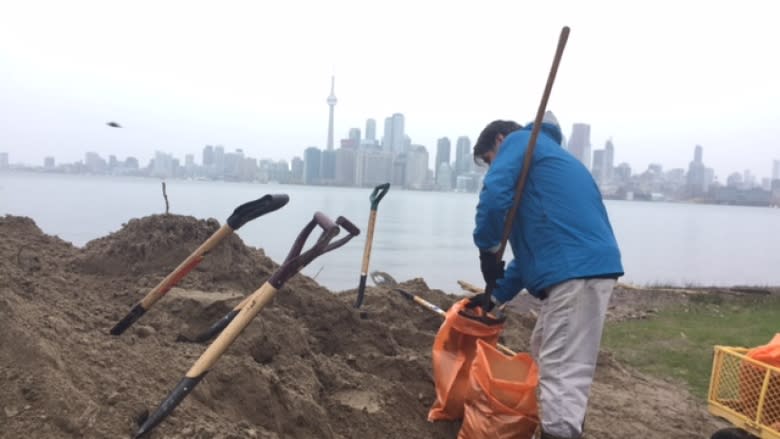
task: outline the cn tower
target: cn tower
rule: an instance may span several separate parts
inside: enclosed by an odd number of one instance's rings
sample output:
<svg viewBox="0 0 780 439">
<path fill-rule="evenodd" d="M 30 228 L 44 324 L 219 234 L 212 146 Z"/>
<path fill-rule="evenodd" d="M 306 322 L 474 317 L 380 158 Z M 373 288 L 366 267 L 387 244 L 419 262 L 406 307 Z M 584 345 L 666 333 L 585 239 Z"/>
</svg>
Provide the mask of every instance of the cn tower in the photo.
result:
<svg viewBox="0 0 780 439">
<path fill-rule="evenodd" d="M 334 108 L 337 102 L 337 99 L 334 92 L 335 86 L 335 76 L 332 76 L 331 92 L 327 99 L 327 102 L 329 106 L 329 120 L 328 131 L 327 150 L 334 150 Z"/>
</svg>

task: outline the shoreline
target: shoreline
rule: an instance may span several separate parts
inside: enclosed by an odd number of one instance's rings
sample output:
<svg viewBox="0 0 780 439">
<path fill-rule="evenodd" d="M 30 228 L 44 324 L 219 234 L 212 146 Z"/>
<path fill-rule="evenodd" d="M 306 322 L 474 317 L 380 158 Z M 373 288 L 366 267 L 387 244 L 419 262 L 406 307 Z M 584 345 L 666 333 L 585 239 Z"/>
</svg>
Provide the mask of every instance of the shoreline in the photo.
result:
<svg viewBox="0 0 780 439">
<path fill-rule="evenodd" d="M 326 188 L 351 189 L 360 190 L 370 189 L 372 186 L 351 186 L 331 184 L 315 185 L 308 185 L 301 183 L 283 183 L 272 181 L 265 182 L 257 181 L 251 181 L 215 179 L 173 178 L 167 178 L 139 175 L 117 175 L 57 172 L 29 169 L 12 169 L 0 170 L 0 176 L 4 173 L 11 174 L 67 176 L 91 178 L 95 177 L 102 178 L 128 178 L 133 179 L 171 182 L 208 183 L 262 185 Z M 605 196 L 603 201 L 632 202 L 659 204 L 673 204 L 717 206 L 740 207 L 779 209 L 780 205 L 767 204 L 734 203 L 728 202 L 721 203 L 702 200 L 685 200 L 663 199 L 658 200 L 638 198 L 627 199 Z M 474 196 L 480 192 L 473 192 L 452 190 L 448 191 L 442 191 L 431 189 L 415 189 L 396 187 L 393 189 L 414 192 L 453 194 L 464 194 Z"/>
</svg>

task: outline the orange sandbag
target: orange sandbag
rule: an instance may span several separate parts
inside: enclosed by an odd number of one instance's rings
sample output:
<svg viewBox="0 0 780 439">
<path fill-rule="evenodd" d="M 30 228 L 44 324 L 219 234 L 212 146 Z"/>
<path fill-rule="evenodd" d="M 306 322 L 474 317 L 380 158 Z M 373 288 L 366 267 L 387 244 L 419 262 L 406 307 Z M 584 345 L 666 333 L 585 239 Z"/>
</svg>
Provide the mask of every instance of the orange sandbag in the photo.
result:
<svg viewBox="0 0 780 439">
<path fill-rule="evenodd" d="M 519 353 L 512 357 L 506 356 L 490 345 L 479 340 L 469 379 L 470 387 L 466 400 L 464 420 L 457 439 L 528 439 L 532 438 L 539 424 L 536 390 L 539 378 L 537 365 L 528 353 Z"/>
<path fill-rule="evenodd" d="M 769 365 L 775 367 L 780 367 L 780 333 L 777 333 L 767 345 L 765 345 L 751 349 L 747 354 L 748 357 Z"/>
<path fill-rule="evenodd" d="M 467 305 L 468 299 L 464 299 L 455 304 L 447 311 L 445 320 L 438 332 L 434 341 L 432 356 L 436 395 L 436 399 L 428 415 L 428 421 L 449 420 L 456 420 L 462 418 L 464 413 L 464 402 L 469 389 L 469 375 L 472 362 L 476 354 L 477 340 L 481 340 L 493 346 L 497 343 L 499 335 L 503 329 L 503 325 L 487 325 L 458 314 Z"/>
<path fill-rule="evenodd" d="M 740 397 L 742 401 L 743 410 L 751 417 L 755 417 L 767 369 L 745 361 L 740 366 Z M 780 378 L 774 373 L 770 378 L 762 410 L 763 415 L 759 421 L 766 426 L 780 421 Z M 780 334 L 778 332 L 768 344 L 751 349 L 746 353 L 747 357 L 773 367 L 780 367 Z"/>
</svg>

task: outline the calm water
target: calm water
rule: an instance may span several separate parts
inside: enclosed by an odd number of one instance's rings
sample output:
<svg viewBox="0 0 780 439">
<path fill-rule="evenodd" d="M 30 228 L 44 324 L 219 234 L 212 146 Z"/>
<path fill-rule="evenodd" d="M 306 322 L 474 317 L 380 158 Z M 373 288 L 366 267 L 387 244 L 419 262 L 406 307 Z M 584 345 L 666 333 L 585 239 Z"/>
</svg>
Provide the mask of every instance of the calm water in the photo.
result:
<svg viewBox="0 0 780 439">
<path fill-rule="evenodd" d="M 624 281 L 642 284 L 657 283 L 731 285 L 735 284 L 780 285 L 780 209 L 660 203 L 608 201 L 607 208 L 621 248 L 626 275 Z M 424 277 L 430 286 L 449 291 L 458 291 L 457 278 L 477 283 L 480 279 L 477 252 L 470 240 L 477 194 L 437 193 L 405 191 L 392 188 L 380 205 L 370 268 L 388 272 L 398 279 Z M 30 215 L 44 231 L 81 246 L 90 240 L 117 230 L 129 219 L 165 211 L 159 181 L 153 179 L 11 173 L 0 173 L 0 214 Z M 365 232 L 368 217 L 370 189 L 352 189 L 241 183 L 169 181 L 167 187 L 172 213 L 217 218 L 222 224 L 237 205 L 269 193 L 287 193 L 292 200 L 283 209 L 248 223 L 237 232 L 247 244 L 262 248 L 276 261 L 283 259 L 298 232 L 318 209 L 334 218 L 344 214 Z M 357 286 L 365 233 L 348 245 L 313 262 L 304 272 L 310 275 L 320 272 L 316 279 L 333 290 L 348 289 Z"/>
</svg>

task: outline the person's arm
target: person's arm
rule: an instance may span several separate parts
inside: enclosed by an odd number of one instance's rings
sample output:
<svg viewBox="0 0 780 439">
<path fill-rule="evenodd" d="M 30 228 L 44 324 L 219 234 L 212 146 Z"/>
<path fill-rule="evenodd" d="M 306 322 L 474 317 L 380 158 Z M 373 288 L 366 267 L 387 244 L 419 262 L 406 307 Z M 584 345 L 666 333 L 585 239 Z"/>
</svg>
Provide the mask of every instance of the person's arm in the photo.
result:
<svg viewBox="0 0 780 439">
<path fill-rule="evenodd" d="M 482 251 L 496 252 L 500 246 L 506 215 L 512 205 L 515 188 L 523 162 L 525 146 L 516 140 L 516 136 L 504 143 L 485 177 L 476 211 L 475 228 L 473 234 L 474 243 Z"/>
<path fill-rule="evenodd" d="M 520 275 L 519 262 L 517 259 L 513 259 L 508 265 L 502 278 L 497 281 L 497 285 L 492 294 L 495 302 L 502 304 L 512 300 L 517 294 L 523 290 L 524 284 Z"/>
</svg>

